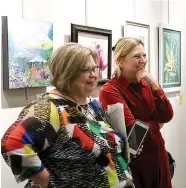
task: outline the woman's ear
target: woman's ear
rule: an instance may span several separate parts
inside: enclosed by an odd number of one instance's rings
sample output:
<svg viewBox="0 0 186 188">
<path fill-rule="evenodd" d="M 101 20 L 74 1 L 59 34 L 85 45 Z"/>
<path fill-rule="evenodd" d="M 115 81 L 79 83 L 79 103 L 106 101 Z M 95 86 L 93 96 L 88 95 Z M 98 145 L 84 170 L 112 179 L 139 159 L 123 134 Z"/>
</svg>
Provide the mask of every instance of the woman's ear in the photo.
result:
<svg viewBox="0 0 186 188">
<path fill-rule="evenodd" d="M 123 59 L 120 57 L 119 58 L 118 56 L 117 61 L 119 65 L 121 64 Z"/>
</svg>

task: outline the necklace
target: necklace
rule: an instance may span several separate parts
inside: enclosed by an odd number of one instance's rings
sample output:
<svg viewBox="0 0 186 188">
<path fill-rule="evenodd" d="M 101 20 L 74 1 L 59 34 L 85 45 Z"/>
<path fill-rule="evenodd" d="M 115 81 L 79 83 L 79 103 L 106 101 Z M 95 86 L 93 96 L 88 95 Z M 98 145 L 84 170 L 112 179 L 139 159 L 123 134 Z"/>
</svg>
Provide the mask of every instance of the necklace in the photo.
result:
<svg viewBox="0 0 186 188">
<path fill-rule="evenodd" d="M 103 109 L 99 109 L 98 111 L 98 109 L 94 110 L 94 109 L 90 104 L 88 104 L 92 102 L 90 97 L 87 98 L 89 98 L 89 103 L 87 102 L 87 104 L 85 104 L 81 105 L 77 102 L 71 97 L 67 95 L 60 92 L 60 97 L 61 97 L 65 100 L 67 100 L 73 102 L 75 105 L 76 110 L 83 116 L 88 120 L 90 121 L 94 121 L 94 122 L 98 123 L 98 121 L 103 121 L 106 125 L 110 127 L 108 123 L 109 121 L 109 117 L 107 113 Z M 101 120 L 97 120 L 97 118 L 100 119 Z M 99 115 L 99 118 L 98 117 Z"/>
<path fill-rule="evenodd" d="M 84 116 L 87 120 L 91 121 L 95 121 L 97 124 L 98 122 L 95 117 L 96 116 L 94 110 L 88 103 L 86 104 L 81 105 L 77 102 L 71 97 L 67 95 L 65 95 L 61 93 L 61 95 L 60 95 L 63 99 L 68 100 L 74 103 L 75 105 L 76 111 L 77 109 L 79 113 Z M 89 96 L 89 100 L 91 103 L 91 99 Z"/>
</svg>

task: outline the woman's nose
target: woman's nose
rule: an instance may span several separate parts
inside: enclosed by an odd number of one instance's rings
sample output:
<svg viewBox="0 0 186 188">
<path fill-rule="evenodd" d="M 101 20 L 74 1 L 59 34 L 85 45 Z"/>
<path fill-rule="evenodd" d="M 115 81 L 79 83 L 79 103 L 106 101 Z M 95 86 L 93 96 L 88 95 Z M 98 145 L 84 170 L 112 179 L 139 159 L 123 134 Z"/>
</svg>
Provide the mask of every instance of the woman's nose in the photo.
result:
<svg viewBox="0 0 186 188">
<path fill-rule="evenodd" d="M 96 72 L 92 71 L 90 75 L 89 73 L 89 76 L 92 77 L 98 78 L 99 72 Z"/>
<path fill-rule="evenodd" d="M 145 64 L 148 62 L 145 60 L 140 60 L 140 64 L 146 65 Z"/>
<path fill-rule="evenodd" d="M 142 57 L 141 56 L 140 62 L 139 60 L 140 64 L 146 64 L 147 62 L 146 58 Z"/>
</svg>

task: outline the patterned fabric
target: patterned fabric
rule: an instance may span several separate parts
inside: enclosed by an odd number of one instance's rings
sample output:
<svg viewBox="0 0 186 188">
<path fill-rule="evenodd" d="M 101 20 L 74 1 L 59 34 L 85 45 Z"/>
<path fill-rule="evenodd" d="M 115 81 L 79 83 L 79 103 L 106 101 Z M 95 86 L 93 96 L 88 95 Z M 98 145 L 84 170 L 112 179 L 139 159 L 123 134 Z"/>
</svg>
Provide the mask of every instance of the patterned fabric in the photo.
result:
<svg viewBox="0 0 186 188">
<path fill-rule="evenodd" d="M 114 187 L 121 188 L 127 186 L 127 185 L 133 187 L 131 173 L 127 162 L 124 158 L 124 142 L 122 137 L 117 133 L 113 131 L 102 116 L 103 112 L 96 100 L 92 100 L 89 105 L 83 106 L 79 106 L 73 102 L 63 98 L 55 91 L 54 91 L 46 95 L 45 99 L 34 101 L 22 110 L 17 120 L 6 132 L 2 139 L 2 154 L 5 160 L 11 168 L 17 182 L 20 182 L 30 178 L 40 172 L 46 167 L 50 175 L 50 188 L 75 187 L 95 187 L 99 188 Z M 29 181 L 26 187 L 31 187 L 31 181 Z"/>
</svg>

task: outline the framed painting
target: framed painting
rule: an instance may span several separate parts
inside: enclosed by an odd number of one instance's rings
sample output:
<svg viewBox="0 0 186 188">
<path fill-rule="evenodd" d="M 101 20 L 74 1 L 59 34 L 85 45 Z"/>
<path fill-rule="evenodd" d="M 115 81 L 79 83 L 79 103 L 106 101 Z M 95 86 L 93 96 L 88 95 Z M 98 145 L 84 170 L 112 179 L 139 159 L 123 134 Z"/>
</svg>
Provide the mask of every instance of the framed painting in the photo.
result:
<svg viewBox="0 0 186 188">
<path fill-rule="evenodd" d="M 99 75 L 99 79 L 98 84 L 103 84 L 107 82 L 111 77 L 111 63 L 112 55 L 111 51 L 112 47 L 112 31 L 110 30 L 103 29 L 86 26 L 71 24 L 71 40 L 72 42 L 76 42 L 82 45 L 90 48 L 95 51 L 98 55 L 99 59 L 99 68 L 100 66 Z"/>
<path fill-rule="evenodd" d="M 145 24 L 135 22 L 127 21 L 126 22 L 126 23 L 124 27 L 123 26 L 123 31 L 122 35 L 126 37 L 131 37 L 139 39 L 144 43 L 144 46 L 147 57 L 147 63 L 146 70 L 149 71 L 150 71 L 150 26 Z"/>
<path fill-rule="evenodd" d="M 173 29 L 173 27 L 168 26 L 161 24 L 160 23 L 159 30 L 159 82 L 165 92 L 172 92 L 179 91 L 181 88 L 181 30 Z"/>
<path fill-rule="evenodd" d="M 11 17 L 2 16 L 2 44 L 3 66 L 3 89 L 12 89 L 34 87 L 44 87 L 50 85 L 50 81 L 51 77 L 48 65 L 49 58 L 53 50 L 53 24 L 44 22 L 26 20 L 22 19 L 15 19 Z"/>
</svg>

